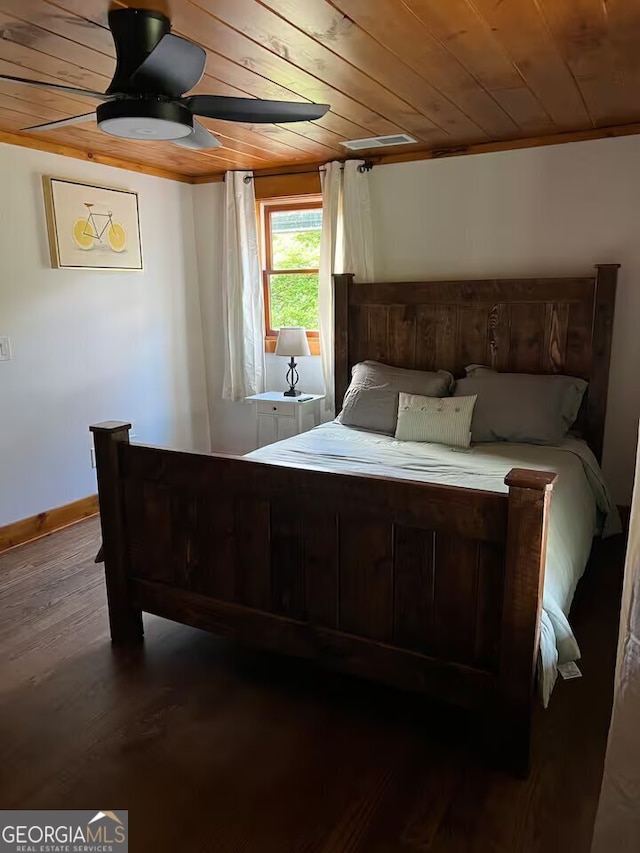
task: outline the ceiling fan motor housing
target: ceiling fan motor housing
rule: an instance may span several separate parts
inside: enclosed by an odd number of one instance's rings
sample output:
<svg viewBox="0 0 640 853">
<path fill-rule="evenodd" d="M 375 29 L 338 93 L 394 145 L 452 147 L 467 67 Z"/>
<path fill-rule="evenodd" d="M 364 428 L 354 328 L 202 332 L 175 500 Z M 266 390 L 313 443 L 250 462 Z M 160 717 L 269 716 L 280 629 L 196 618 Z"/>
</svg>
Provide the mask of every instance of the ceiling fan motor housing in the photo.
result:
<svg viewBox="0 0 640 853">
<path fill-rule="evenodd" d="M 97 122 L 100 129 L 112 135 L 129 139 L 144 140 L 164 140 L 179 139 L 190 135 L 193 131 L 193 117 L 191 111 L 179 102 L 159 99 L 142 97 L 115 100 L 100 104 L 96 109 Z"/>
<path fill-rule="evenodd" d="M 118 8 L 109 10 L 108 20 L 116 48 L 117 66 L 113 79 L 107 91 L 108 94 L 137 94 L 136 89 L 132 88 L 131 81 L 135 73 L 147 57 L 159 43 L 163 37 L 171 31 L 170 20 L 160 12 L 143 9 L 127 8 Z M 163 94 L 160 90 L 156 94 Z"/>
</svg>

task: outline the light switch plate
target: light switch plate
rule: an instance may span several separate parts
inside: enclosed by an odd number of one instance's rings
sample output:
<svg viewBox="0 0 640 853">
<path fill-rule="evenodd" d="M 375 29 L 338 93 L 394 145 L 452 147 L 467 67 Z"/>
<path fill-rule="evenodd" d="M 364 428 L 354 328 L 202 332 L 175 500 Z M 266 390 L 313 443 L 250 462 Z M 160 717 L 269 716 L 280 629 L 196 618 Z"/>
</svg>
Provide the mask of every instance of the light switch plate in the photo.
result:
<svg viewBox="0 0 640 853">
<path fill-rule="evenodd" d="M 12 360 L 11 346 L 10 342 L 10 338 L 7 336 L 0 336 L 0 361 L 7 361 Z"/>
</svg>

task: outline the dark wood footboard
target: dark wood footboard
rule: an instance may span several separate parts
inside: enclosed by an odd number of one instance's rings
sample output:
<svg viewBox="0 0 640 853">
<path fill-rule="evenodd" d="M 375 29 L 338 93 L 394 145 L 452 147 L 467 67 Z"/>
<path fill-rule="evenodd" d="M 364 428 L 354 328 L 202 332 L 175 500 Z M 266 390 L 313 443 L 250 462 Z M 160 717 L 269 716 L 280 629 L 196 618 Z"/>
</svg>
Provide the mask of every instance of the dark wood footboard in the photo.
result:
<svg viewBox="0 0 640 853">
<path fill-rule="evenodd" d="M 176 451 L 129 444 L 129 424 L 110 422 L 91 427 L 95 442 L 111 634 L 114 642 L 130 642 L 142 639 L 142 610 L 284 653 L 316 659 L 329 666 L 486 712 L 498 725 L 509 746 L 510 761 L 521 770 L 528 765 L 530 721 L 542 598 L 548 500 L 555 474 L 513 469 L 506 479 L 509 495 L 377 477 L 330 473 L 261 463 L 247 459 Z"/>
</svg>

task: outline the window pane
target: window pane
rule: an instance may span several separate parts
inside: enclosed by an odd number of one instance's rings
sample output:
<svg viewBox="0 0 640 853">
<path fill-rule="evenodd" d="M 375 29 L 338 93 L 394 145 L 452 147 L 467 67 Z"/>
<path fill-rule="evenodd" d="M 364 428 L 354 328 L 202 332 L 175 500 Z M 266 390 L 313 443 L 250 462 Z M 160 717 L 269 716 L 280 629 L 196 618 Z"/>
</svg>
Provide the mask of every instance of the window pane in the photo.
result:
<svg viewBox="0 0 640 853">
<path fill-rule="evenodd" d="M 320 208 L 283 211 L 276 211 L 271 214 L 272 256 L 272 269 L 302 269 L 319 267 L 322 212 Z"/>
<path fill-rule="evenodd" d="M 270 276 L 270 291 L 271 329 L 276 330 L 283 326 L 303 326 L 309 331 L 318 331 L 318 274 L 278 274 Z"/>
</svg>

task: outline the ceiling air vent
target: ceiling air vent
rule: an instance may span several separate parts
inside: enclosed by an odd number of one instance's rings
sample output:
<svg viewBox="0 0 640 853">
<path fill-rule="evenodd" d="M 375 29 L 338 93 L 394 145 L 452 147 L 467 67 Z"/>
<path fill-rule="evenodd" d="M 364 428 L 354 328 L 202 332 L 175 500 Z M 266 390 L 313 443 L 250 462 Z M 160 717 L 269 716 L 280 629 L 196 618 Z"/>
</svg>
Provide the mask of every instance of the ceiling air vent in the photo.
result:
<svg viewBox="0 0 640 853">
<path fill-rule="evenodd" d="M 345 147 L 351 150 L 360 150 L 416 143 L 418 141 L 407 134 L 398 134 L 352 140 L 340 143 Z"/>
</svg>

